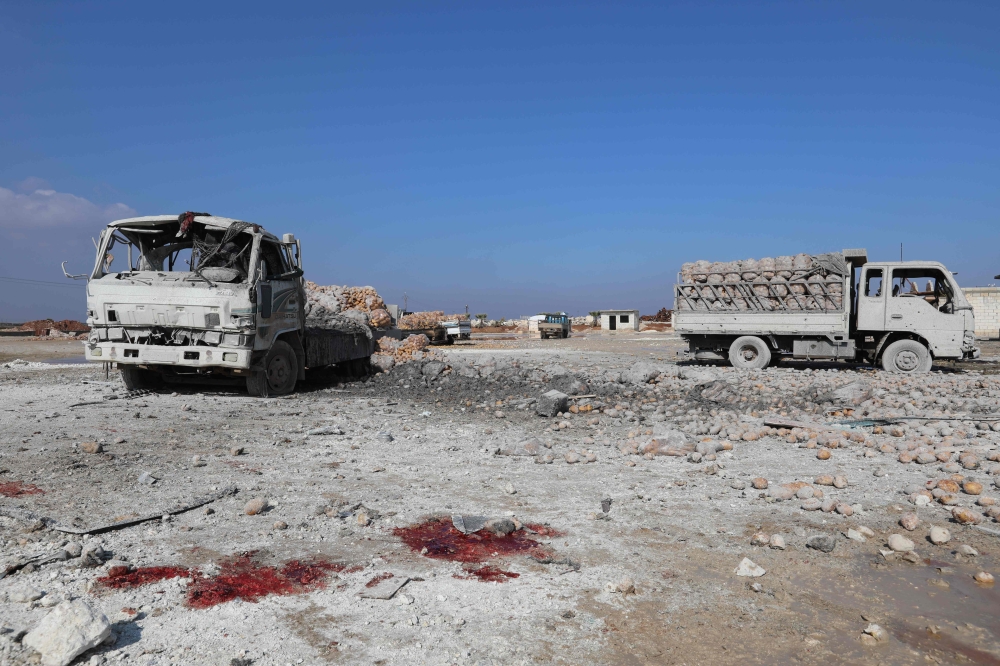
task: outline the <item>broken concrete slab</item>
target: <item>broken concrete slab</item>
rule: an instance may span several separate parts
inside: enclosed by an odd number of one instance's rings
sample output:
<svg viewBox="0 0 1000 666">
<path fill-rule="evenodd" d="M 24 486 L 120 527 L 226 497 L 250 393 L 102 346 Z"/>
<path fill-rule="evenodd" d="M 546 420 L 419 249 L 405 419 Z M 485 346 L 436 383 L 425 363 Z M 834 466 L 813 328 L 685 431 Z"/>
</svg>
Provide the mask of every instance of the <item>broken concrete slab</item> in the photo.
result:
<svg viewBox="0 0 1000 666">
<path fill-rule="evenodd" d="M 561 412 L 567 412 L 568 406 L 569 396 L 561 391 L 551 390 L 540 396 L 536 404 L 536 413 L 542 416 L 552 417 Z"/>
<path fill-rule="evenodd" d="M 68 666 L 78 655 L 100 644 L 111 635 L 111 625 L 104 613 L 81 599 L 60 603 L 30 632 L 23 638 L 23 643 L 40 653 L 43 666 Z"/>
</svg>

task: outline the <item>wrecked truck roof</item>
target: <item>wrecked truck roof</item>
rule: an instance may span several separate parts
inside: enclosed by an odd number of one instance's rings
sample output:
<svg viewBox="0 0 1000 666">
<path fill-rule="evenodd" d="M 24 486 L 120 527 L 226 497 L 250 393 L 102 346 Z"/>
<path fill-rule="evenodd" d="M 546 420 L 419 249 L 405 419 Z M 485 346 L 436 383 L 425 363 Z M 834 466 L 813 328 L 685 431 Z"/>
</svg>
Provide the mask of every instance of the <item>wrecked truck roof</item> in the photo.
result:
<svg viewBox="0 0 1000 666">
<path fill-rule="evenodd" d="M 110 227 L 118 228 L 128 226 L 154 226 L 165 223 L 178 222 L 179 215 L 157 215 L 128 218 L 114 221 L 109 224 Z M 218 228 L 225 229 L 236 222 L 245 222 L 231 218 L 210 215 L 208 216 L 194 216 L 194 221 L 210 226 Z M 263 229 L 260 225 L 256 225 L 260 230 L 262 234 L 278 241 L 277 237 Z"/>
</svg>

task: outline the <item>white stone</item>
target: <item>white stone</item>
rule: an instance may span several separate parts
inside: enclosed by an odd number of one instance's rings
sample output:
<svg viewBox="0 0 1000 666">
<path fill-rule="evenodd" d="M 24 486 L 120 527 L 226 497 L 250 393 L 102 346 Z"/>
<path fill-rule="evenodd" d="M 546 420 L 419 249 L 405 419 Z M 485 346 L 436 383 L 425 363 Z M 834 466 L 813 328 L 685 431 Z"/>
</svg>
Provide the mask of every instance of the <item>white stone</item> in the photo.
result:
<svg viewBox="0 0 1000 666">
<path fill-rule="evenodd" d="M 61 603 L 47 614 L 35 628 L 24 637 L 23 643 L 41 654 L 41 663 L 45 666 L 66 666 L 82 653 L 102 643 L 111 633 L 111 624 L 104 614 L 81 599 Z"/>
<path fill-rule="evenodd" d="M 891 550 L 895 552 L 909 552 L 914 550 L 914 542 L 911 540 L 899 534 L 892 534 L 888 539 L 888 545 Z"/>
<path fill-rule="evenodd" d="M 744 577 L 759 577 L 765 575 L 766 571 L 761 567 L 753 562 L 748 558 L 744 558 L 736 569 L 735 572 L 737 576 Z"/>
<path fill-rule="evenodd" d="M 861 532 L 850 527 L 845 534 L 848 539 L 853 540 L 859 542 L 865 542 L 866 538 Z"/>
<path fill-rule="evenodd" d="M 948 529 L 937 526 L 931 528 L 929 536 L 932 543 L 939 545 L 946 543 L 950 540 L 951 536 Z"/>
</svg>

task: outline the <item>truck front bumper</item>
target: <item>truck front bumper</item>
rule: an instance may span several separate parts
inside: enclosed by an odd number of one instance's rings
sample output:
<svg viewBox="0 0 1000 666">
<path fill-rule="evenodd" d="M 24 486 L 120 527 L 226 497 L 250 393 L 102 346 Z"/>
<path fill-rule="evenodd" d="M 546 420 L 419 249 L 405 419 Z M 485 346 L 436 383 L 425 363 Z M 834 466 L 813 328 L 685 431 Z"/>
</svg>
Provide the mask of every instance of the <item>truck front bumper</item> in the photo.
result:
<svg viewBox="0 0 1000 666">
<path fill-rule="evenodd" d="M 105 342 L 93 343 L 87 342 L 85 346 L 85 356 L 88 361 L 138 365 L 165 365 L 196 368 L 207 368 L 216 367 L 238 369 L 246 369 L 250 368 L 251 350 L 244 348 L 229 348 L 197 346 L 136 345 L 127 343 Z"/>
</svg>

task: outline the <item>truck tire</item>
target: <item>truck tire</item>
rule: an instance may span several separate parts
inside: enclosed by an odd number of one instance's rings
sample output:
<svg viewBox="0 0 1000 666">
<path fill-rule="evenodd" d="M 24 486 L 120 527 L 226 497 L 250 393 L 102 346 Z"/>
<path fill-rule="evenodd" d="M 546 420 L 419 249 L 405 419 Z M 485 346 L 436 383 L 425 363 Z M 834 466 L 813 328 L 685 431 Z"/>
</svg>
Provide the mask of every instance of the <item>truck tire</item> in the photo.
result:
<svg viewBox="0 0 1000 666">
<path fill-rule="evenodd" d="M 150 390 L 160 388 L 163 384 L 163 379 L 161 374 L 152 371 L 128 365 L 120 365 L 119 368 L 123 382 L 128 390 Z"/>
<path fill-rule="evenodd" d="M 929 351 L 922 343 L 913 340 L 905 339 L 891 343 L 884 351 L 881 360 L 882 368 L 886 371 L 895 373 L 914 374 L 929 372 L 931 368 L 933 360 Z"/>
<path fill-rule="evenodd" d="M 771 353 L 766 343 L 760 338 L 753 336 L 743 336 L 736 339 L 729 348 L 729 359 L 732 366 L 738 369 L 764 369 L 771 363 Z"/>
<path fill-rule="evenodd" d="M 291 345 L 279 339 L 273 345 L 265 357 L 261 368 L 252 369 L 246 381 L 248 393 L 252 396 L 261 397 L 279 396 L 291 393 L 295 389 L 298 373 L 297 359 Z"/>
<path fill-rule="evenodd" d="M 565 339 L 569 337 L 569 332 L 567 331 L 563 331 L 561 336 L 564 340 Z"/>
</svg>

